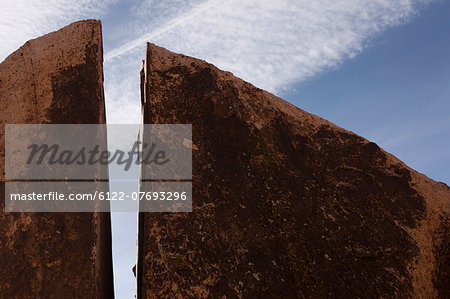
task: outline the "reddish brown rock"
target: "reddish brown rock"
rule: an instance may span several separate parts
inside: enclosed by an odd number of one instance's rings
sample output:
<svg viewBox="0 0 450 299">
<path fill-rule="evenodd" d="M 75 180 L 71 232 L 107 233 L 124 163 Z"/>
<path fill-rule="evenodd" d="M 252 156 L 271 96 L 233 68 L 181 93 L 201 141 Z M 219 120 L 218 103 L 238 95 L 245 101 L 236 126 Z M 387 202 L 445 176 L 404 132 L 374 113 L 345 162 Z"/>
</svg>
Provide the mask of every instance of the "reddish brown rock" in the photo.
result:
<svg viewBox="0 0 450 299">
<path fill-rule="evenodd" d="M 420 298 L 449 297 L 449 211 L 450 189 L 446 184 L 436 182 L 413 170 L 375 144 L 314 115 L 310 114 L 203 61 L 170 52 L 149 43 L 143 73 L 143 123 L 193 123 L 193 213 L 141 213 L 139 219 L 138 298 L 182 297 L 243 298 L 264 297 L 287 298 L 378 298 Z"/>
<path fill-rule="evenodd" d="M 103 91 L 102 42 L 100 21 L 90 20 L 74 23 L 60 30 L 30 41 L 8 57 L 0 65 L 0 92 L 1 152 L 0 167 L 1 171 L 0 254 L 0 298 L 113 298 L 110 217 L 108 213 L 4 213 L 5 176 L 4 137 L 5 124 L 90 124 L 105 123 L 105 111 Z"/>
</svg>

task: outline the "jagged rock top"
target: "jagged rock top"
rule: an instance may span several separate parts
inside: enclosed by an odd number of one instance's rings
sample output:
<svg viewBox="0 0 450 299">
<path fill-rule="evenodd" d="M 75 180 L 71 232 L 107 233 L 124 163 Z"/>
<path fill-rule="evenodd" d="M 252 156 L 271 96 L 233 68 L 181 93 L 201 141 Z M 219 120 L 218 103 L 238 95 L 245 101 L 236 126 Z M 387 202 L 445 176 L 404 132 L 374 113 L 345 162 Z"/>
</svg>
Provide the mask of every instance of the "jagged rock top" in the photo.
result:
<svg viewBox="0 0 450 299">
<path fill-rule="evenodd" d="M 340 297 L 445 297 L 449 295 L 449 211 L 450 189 L 443 183 L 438 183 L 415 171 L 371 142 L 314 115 L 308 113 L 204 61 L 171 52 L 149 43 L 141 81 L 143 86 L 144 123 L 193 123 L 193 212 L 184 214 L 145 214 L 139 231 L 142 249 L 137 278 L 141 298 L 156 296 L 231 297 Z"/>
</svg>

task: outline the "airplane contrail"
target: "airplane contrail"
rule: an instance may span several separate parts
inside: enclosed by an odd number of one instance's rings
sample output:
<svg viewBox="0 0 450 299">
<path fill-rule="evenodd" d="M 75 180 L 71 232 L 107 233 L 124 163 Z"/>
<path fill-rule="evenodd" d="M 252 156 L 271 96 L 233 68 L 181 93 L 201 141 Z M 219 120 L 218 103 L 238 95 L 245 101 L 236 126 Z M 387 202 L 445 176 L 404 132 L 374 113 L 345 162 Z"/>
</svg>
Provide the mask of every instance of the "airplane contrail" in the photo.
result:
<svg viewBox="0 0 450 299">
<path fill-rule="evenodd" d="M 105 54 L 105 61 L 107 61 L 120 56 L 149 41 L 156 37 L 161 35 L 170 31 L 176 27 L 183 24 L 201 14 L 213 8 L 218 6 L 227 0 L 211 0 L 197 6 L 181 17 L 160 28 L 147 34 L 145 34 L 138 38 L 124 44 L 112 50 Z"/>
</svg>

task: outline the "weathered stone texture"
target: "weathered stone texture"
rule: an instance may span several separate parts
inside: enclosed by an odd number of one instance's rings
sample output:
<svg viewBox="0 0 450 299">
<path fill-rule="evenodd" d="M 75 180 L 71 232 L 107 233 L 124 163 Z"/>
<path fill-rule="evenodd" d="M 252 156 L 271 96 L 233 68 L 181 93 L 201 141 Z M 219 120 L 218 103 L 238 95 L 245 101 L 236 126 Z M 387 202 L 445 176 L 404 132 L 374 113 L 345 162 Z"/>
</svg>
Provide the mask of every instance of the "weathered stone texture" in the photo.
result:
<svg viewBox="0 0 450 299">
<path fill-rule="evenodd" d="M 203 61 L 170 52 L 149 43 L 143 75 L 144 89 L 143 123 L 193 123 L 193 213 L 141 213 L 139 217 L 139 258 L 137 272 L 139 298 L 164 297 L 208 297 L 341 298 L 406 298 L 449 298 L 449 211 L 450 189 L 446 184 L 435 182 L 412 169 L 371 142 L 314 115 L 310 114 Z"/>
<path fill-rule="evenodd" d="M 105 123 L 105 111 L 103 91 L 102 42 L 100 21 L 90 20 L 74 23 L 60 30 L 30 41 L 8 57 L 0 65 L 0 143 L 1 197 L 0 206 L 0 298 L 113 298 L 110 217 L 108 213 L 4 213 L 5 178 L 4 167 L 5 124 L 90 124 Z"/>
</svg>

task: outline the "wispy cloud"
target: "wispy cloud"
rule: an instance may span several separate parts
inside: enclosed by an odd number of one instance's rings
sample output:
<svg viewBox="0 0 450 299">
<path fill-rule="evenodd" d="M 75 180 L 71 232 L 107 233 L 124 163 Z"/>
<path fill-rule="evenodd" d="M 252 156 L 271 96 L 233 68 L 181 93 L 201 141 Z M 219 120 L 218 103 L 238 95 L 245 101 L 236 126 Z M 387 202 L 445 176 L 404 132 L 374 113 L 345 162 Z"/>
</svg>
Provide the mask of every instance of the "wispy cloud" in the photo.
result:
<svg viewBox="0 0 450 299">
<path fill-rule="evenodd" d="M 222 68 L 230 71 L 262 88 L 276 92 L 292 83 L 306 79 L 330 68 L 336 67 L 346 59 L 359 53 L 370 38 L 388 28 L 404 23 L 417 13 L 419 7 L 427 1 L 417 0 L 400 0 L 396 1 L 376 0 L 342 0 L 338 1 L 318 0 L 314 1 L 304 0 L 282 0 L 278 1 L 262 0 L 211 0 L 202 2 L 179 15 L 174 8 L 165 6 L 167 10 L 174 11 L 175 17 L 160 21 L 163 25 L 155 29 L 155 25 L 147 14 L 140 12 L 135 19 L 136 28 L 149 30 L 140 36 L 107 53 L 105 57 L 107 61 L 120 57 L 143 45 L 147 41 L 151 41 L 175 51 L 201 58 L 213 63 Z M 141 4 L 140 9 L 146 9 Z"/>
<path fill-rule="evenodd" d="M 296 82 L 313 77 L 328 69 L 337 67 L 347 59 L 359 54 L 371 38 L 389 28 L 409 21 L 427 1 L 423 0 L 339 0 L 335 1 L 323 0 L 245 0 L 200 0 L 182 1 L 176 0 L 160 1 L 147 0 L 137 3 L 131 11 L 134 15 L 129 17 L 130 39 L 106 52 L 105 57 L 105 90 L 108 101 L 108 116 L 114 123 L 139 123 L 139 109 L 140 104 L 138 76 L 145 50 L 145 42 L 150 41 L 173 51 L 204 59 L 264 89 L 274 92 L 278 92 Z"/>
</svg>

